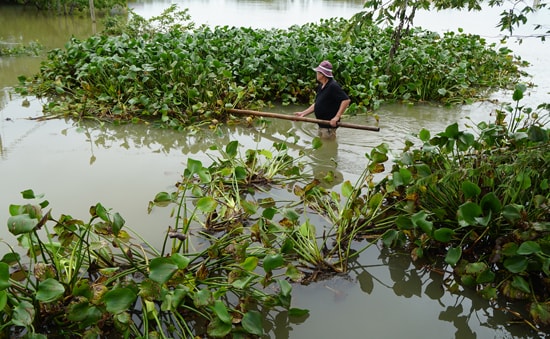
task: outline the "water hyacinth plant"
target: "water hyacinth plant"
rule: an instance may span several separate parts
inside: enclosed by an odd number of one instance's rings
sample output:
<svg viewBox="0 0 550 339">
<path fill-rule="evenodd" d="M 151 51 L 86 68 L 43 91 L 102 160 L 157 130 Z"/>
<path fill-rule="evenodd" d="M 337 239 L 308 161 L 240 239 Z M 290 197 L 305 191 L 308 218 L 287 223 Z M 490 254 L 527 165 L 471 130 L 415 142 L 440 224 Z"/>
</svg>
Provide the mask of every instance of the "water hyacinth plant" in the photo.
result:
<svg viewBox="0 0 550 339">
<path fill-rule="evenodd" d="M 349 23 L 342 19 L 330 19 L 285 29 L 256 29 L 232 27 L 194 27 L 188 15 L 173 6 L 162 15 L 147 21 L 133 14 L 128 25 L 115 29 L 110 26 L 104 33 L 83 40 L 71 39 L 64 48 L 50 51 L 38 74 L 31 78 L 20 77 L 19 93 L 54 99 L 45 104 L 45 111 L 54 116 L 67 116 L 79 119 L 86 117 L 112 121 L 154 121 L 174 128 L 230 118 L 223 108 L 256 108 L 275 103 L 290 104 L 311 102 L 315 80 L 310 69 L 322 59 L 332 60 L 339 81 L 349 94 L 353 103 L 348 110 L 349 114 L 363 113 L 376 108 L 383 102 L 402 101 L 435 101 L 447 104 L 457 104 L 485 98 L 487 91 L 516 83 L 523 74 L 520 67 L 526 64 L 513 57 L 511 50 L 490 45 L 482 37 L 450 32 L 442 35 L 415 29 L 402 38 L 400 50 L 391 61 L 387 57 L 392 45 L 392 30 L 369 26 L 354 32 L 353 42 L 342 39 Z"/>
</svg>

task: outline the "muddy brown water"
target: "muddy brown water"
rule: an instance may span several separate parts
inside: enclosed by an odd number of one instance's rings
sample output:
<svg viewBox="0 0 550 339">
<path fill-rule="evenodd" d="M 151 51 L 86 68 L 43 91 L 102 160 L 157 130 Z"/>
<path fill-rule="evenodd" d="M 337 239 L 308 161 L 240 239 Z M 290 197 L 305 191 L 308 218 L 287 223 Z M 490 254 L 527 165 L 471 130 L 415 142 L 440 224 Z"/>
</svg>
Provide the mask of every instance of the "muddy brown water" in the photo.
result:
<svg viewBox="0 0 550 339">
<path fill-rule="evenodd" d="M 192 135 L 140 126 L 106 126 L 100 129 L 86 125 L 76 126 L 71 121 L 57 120 L 37 122 L 25 118 L 41 116 L 42 102 L 34 98 L 20 98 L 12 92 L 19 75 L 31 75 L 37 72 L 41 59 L 37 57 L 0 57 L 0 238 L 11 244 L 17 243 L 6 227 L 8 204 L 22 202 L 20 192 L 27 189 L 46 194 L 54 215 L 65 213 L 87 221 L 89 206 L 99 202 L 121 214 L 129 227 L 154 244 L 162 242 L 162 236 L 171 221 L 168 210 L 157 210 L 147 215 L 147 203 L 159 192 L 173 189 L 189 158 L 208 162 L 207 151 L 212 144 L 224 145 L 236 139 L 246 148 L 269 148 L 273 142 L 285 141 L 291 136 L 297 136 L 296 149 L 308 147 L 316 133 L 316 125 L 273 119 L 266 130 L 250 127 L 223 127 L 223 137 L 214 138 L 209 133 Z M 309 318 L 289 320 L 285 314 L 266 315 L 266 338 L 536 338 L 540 336 L 521 326 L 509 323 L 510 318 L 502 312 L 493 310 L 488 303 L 469 291 L 451 294 L 442 289 L 440 275 L 416 268 L 407 256 L 391 255 L 375 245 L 361 255 L 355 269 L 348 275 L 304 286 L 294 286 L 293 306 L 310 310 Z M 411 135 L 426 127 L 435 134 L 456 121 L 464 125 L 473 121 L 490 120 L 495 107 L 485 102 L 461 107 L 386 105 L 378 111 L 380 132 L 340 129 L 336 141 L 328 143 L 308 158 L 311 171 L 319 175 L 331 171 L 336 172 L 335 191 L 343 180 L 353 180 L 361 174 L 367 162 L 364 155 L 383 141 L 397 151 Z M 196 23 L 258 27 L 286 27 L 335 16 L 348 18 L 361 9 L 361 1 L 330 1 L 182 0 L 176 1 L 142 1 L 129 3 L 130 8 L 146 18 L 159 14 L 172 3 L 188 8 Z M 30 9 L 1 6 L 0 11 L 0 42 L 19 43 L 37 40 L 48 48 L 62 47 L 71 35 L 84 39 L 96 29 L 88 18 L 50 17 Z M 436 31 L 455 30 L 460 28 L 498 41 L 498 32 L 495 28 L 499 12 L 492 10 L 480 14 L 454 12 L 418 14 L 416 24 Z M 511 40 L 508 45 L 532 65 L 527 71 L 534 75 L 531 80 L 539 86 L 531 91 L 525 103 L 536 104 L 549 101 L 550 82 L 548 45 L 529 38 L 520 45 Z M 292 113 L 301 107 L 277 107 L 272 110 L 281 113 Z M 361 124 L 375 123 L 364 117 L 354 117 L 346 121 Z M 494 98 L 510 102 L 511 93 L 494 93 Z M 471 18 L 454 25 L 456 15 Z M 0 251 L 5 252 L 6 246 L 1 244 Z"/>
</svg>

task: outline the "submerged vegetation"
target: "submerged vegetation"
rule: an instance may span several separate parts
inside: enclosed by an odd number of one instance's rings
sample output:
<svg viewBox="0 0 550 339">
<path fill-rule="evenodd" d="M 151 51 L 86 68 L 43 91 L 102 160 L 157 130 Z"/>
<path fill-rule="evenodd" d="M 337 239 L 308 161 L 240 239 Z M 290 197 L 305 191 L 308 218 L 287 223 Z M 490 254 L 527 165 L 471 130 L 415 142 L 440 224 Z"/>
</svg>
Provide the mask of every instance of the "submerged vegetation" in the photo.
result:
<svg viewBox="0 0 550 339">
<path fill-rule="evenodd" d="M 82 41 L 73 38 L 63 49 L 52 50 L 42 64 L 40 73 L 32 78 L 21 77 L 18 91 L 23 94 L 49 98 L 45 111 L 54 116 L 122 121 L 154 121 L 170 127 L 186 126 L 212 120 L 224 121 L 229 117 L 223 109 L 237 107 L 256 108 L 274 103 L 290 104 L 311 102 L 315 79 L 311 69 L 322 59 L 332 60 L 339 81 L 353 99 L 348 114 L 363 113 L 378 108 L 381 103 L 396 101 L 435 101 L 450 105 L 485 99 L 488 91 L 513 86 L 523 74 L 520 67 L 525 64 L 513 56 L 510 49 L 489 44 L 479 36 L 449 32 L 442 35 L 422 30 L 412 30 L 401 42 L 401 48 L 391 61 L 387 57 L 392 44 L 392 30 L 369 26 L 356 33 L 352 42 L 342 38 L 349 23 L 342 19 L 323 20 L 319 23 L 280 29 L 254 29 L 238 27 L 194 27 L 185 11 L 179 12 L 173 7 L 162 15 L 147 21 L 134 15 L 126 26 L 109 25 L 104 33 Z"/>
<path fill-rule="evenodd" d="M 122 216 L 98 203 L 91 207 L 87 222 L 68 215 L 53 216 L 48 201 L 30 189 L 21 193 L 28 203 L 9 206 L 8 230 L 17 237 L 19 248 L 14 247 L 0 259 L 0 333 L 5 337 L 193 337 L 197 336 L 246 338 L 263 336 L 267 314 L 284 311 L 291 317 L 306 318 L 308 311 L 292 306 L 292 284 L 303 284 L 351 271 L 358 255 L 374 244 L 395 252 L 408 253 L 413 260 L 444 276 L 444 285 L 452 294 L 470 288 L 538 333 L 550 329 L 550 132 L 548 128 L 550 105 L 542 104 L 534 109 L 520 105 L 527 87 L 517 83 L 522 73 L 518 62 L 508 49 L 495 50 L 478 36 L 447 33 L 443 37 L 431 32 L 413 30 L 401 42 L 399 50 L 390 64 L 386 57 L 391 47 L 391 31 L 368 26 L 352 43 L 340 39 L 347 22 L 335 19 L 283 30 L 259 30 L 224 27 L 194 27 L 184 12 L 172 13 L 174 9 L 149 23 L 135 16 L 126 27 L 110 26 L 105 33 L 82 41 L 72 39 L 64 49 L 52 50 L 34 79 L 21 78 L 20 93 L 47 97 L 46 112 L 52 116 L 118 121 L 154 121 L 169 127 L 198 126 L 228 119 L 223 108 L 310 102 L 312 95 L 311 66 L 323 58 L 334 59 L 339 81 L 347 88 L 355 103 L 349 112 L 355 115 L 387 101 L 435 101 L 452 104 L 481 99 L 492 88 L 514 88 L 513 103 L 503 105 L 492 122 L 483 122 L 462 131 L 456 123 L 434 136 L 425 128 L 387 166 L 391 151 L 384 143 L 365 154 L 369 164 L 356 182 L 344 181 L 335 192 L 324 187 L 309 172 L 303 158 L 309 150 L 289 151 L 292 138 L 265 148 L 242 150 L 237 140 L 211 149 L 209 164 L 190 158 L 172 192 L 159 192 L 149 203 L 149 209 L 170 208 L 174 223 L 165 229 L 163 247 L 157 249 L 127 227 Z M 313 150 L 324 147 L 317 137 L 312 142 Z"/>
</svg>

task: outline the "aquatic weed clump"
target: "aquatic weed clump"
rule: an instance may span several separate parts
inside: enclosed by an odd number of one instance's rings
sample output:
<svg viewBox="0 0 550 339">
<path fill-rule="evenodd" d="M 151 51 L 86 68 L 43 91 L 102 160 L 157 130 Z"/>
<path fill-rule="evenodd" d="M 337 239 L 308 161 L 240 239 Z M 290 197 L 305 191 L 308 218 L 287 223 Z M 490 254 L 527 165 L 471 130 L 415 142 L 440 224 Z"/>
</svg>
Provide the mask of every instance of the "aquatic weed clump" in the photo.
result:
<svg viewBox="0 0 550 339">
<path fill-rule="evenodd" d="M 121 122 L 153 121 L 172 128 L 226 120 L 231 116 L 223 109 L 236 107 L 257 108 L 275 103 L 300 104 L 312 102 L 314 80 L 310 69 L 317 60 L 333 59 L 339 82 L 347 89 L 353 103 L 347 111 L 350 115 L 378 108 L 382 102 L 404 101 L 408 102 L 431 101 L 456 104 L 482 99 L 487 91 L 511 87 L 522 75 L 521 66 L 526 65 L 513 57 L 511 50 L 489 44 L 479 36 L 454 33 L 437 34 L 413 28 L 402 38 L 400 50 L 391 61 L 387 57 L 392 45 L 392 30 L 370 25 L 355 33 L 353 43 L 342 38 L 350 22 L 336 18 L 286 29 L 253 29 L 249 28 L 194 26 L 186 12 L 177 12 L 174 5 L 162 15 L 147 21 L 134 15 L 127 25 L 83 40 L 71 39 L 64 48 L 50 51 L 38 74 L 31 78 L 22 76 L 17 91 L 22 94 L 48 98 L 44 111 L 53 116 L 96 119 Z"/>
</svg>

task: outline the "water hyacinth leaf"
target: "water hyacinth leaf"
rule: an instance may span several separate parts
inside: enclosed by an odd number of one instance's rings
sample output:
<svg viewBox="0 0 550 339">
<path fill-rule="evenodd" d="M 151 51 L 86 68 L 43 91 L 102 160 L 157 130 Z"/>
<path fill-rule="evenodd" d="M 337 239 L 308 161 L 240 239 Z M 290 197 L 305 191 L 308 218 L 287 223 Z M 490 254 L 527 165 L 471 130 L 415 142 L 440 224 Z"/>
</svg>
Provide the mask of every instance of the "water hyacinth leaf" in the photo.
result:
<svg viewBox="0 0 550 339">
<path fill-rule="evenodd" d="M 511 284 L 511 286 L 525 293 L 531 293 L 530 287 L 528 282 L 522 277 L 519 275 L 514 275 Z"/>
<path fill-rule="evenodd" d="M 31 218 L 29 214 L 19 214 L 21 215 L 10 216 L 7 222 L 9 231 L 14 235 L 17 235 L 31 232 L 38 224 L 38 219 Z"/>
<path fill-rule="evenodd" d="M 440 242 L 445 243 L 450 242 L 454 234 L 454 230 L 453 230 L 449 228 L 439 228 L 434 231 L 433 234 L 434 239 Z"/>
<path fill-rule="evenodd" d="M 44 195 L 42 194 L 37 196 L 32 189 L 29 189 L 22 191 L 21 194 L 24 199 L 38 199 L 43 197 Z"/>
<path fill-rule="evenodd" d="M 419 227 L 422 231 L 428 235 L 431 235 L 433 230 L 433 224 L 431 221 L 427 220 L 428 216 L 428 214 L 424 211 L 419 211 L 411 216 L 411 220 L 413 224 L 415 227 Z"/>
<path fill-rule="evenodd" d="M 318 148 L 322 147 L 323 143 L 320 137 L 314 137 L 312 141 L 312 148 L 315 149 L 320 149 Z"/>
<path fill-rule="evenodd" d="M 242 290 L 247 288 L 250 283 L 254 280 L 254 276 L 251 276 L 251 275 L 244 278 L 238 279 L 232 282 L 231 285 L 236 288 Z"/>
<path fill-rule="evenodd" d="M 234 174 L 236 179 L 239 180 L 244 180 L 246 179 L 248 175 L 246 170 L 244 167 L 240 166 L 236 166 L 234 169 Z"/>
<path fill-rule="evenodd" d="M 186 170 L 189 172 L 189 176 L 191 176 L 194 174 L 196 174 L 203 169 L 203 165 L 202 165 L 201 161 L 188 158 L 187 162 L 187 166 Z"/>
<path fill-rule="evenodd" d="M 525 241 L 518 248 L 516 253 L 519 255 L 529 255 L 539 253 L 541 252 L 541 248 L 539 244 L 537 242 L 533 241 Z"/>
<path fill-rule="evenodd" d="M 385 232 L 382 236 L 382 240 L 383 244 L 387 247 L 392 247 L 392 244 L 397 240 L 398 236 L 398 231 L 393 229 L 389 229 L 389 230 Z"/>
<path fill-rule="evenodd" d="M 425 164 L 415 164 L 414 166 L 419 177 L 426 177 L 432 174 L 432 172 L 429 166 Z"/>
<path fill-rule="evenodd" d="M 92 209 L 91 215 L 96 216 L 97 216 L 101 219 L 106 222 L 110 222 L 109 216 L 107 211 L 104 206 L 100 203 L 97 203 Z"/>
<path fill-rule="evenodd" d="M 490 283 L 494 282 L 496 275 L 492 270 L 488 269 L 486 269 L 477 276 L 476 281 L 479 284 L 483 284 Z"/>
<path fill-rule="evenodd" d="M 503 207 L 502 212 L 502 216 L 507 220 L 512 223 L 514 223 L 521 219 L 521 206 L 519 206 L 514 204 L 510 204 Z"/>
<path fill-rule="evenodd" d="M 153 200 L 155 204 L 162 207 L 163 206 L 167 206 L 172 200 L 172 198 L 170 194 L 166 192 L 158 192 Z"/>
<path fill-rule="evenodd" d="M 212 294 L 210 290 L 206 288 L 204 288 L 194 294 L 193 298 L 193 302 L 196 307 L 201 307 L 211 305 L 215 302 L 214 301 Z"/>
<path fill-rule="evenodd" d="M 464 181 L 462 184 L 462 190 L 464 194 L 465 199 L 471 199 L 477 197 L 481 192 L 481 188 L 476 184 L 472 182 L 468 181 Z"/>
<path fill-rule="evenodd" d="M 220 318 L 215 318 L 211 320 L 207 327 L 207 333 L 209 337 L 216 338 L 223 338 L 227 337 L 230 333 L 232 328 L 232 324 L 230 323 L 223 322 Z"/>
<path fill-rule="evenodd" d="M 212 179 L 210 172 L 207 169 L 203 168 L 197 172 L 197 174 L 199 177 L 201 181 L 201 183 L 206 184 L 204 183 L 209 183 L 213 180 Z"/>
<path fill-rule="evenodd" d="M 249 272 L 253 271 L 257 267 L 259 260 L 259 258 L 254 256 L 250 256 L 246 258 L 242 264 L 240 265 L 242 269 Z"/>
<path fill-rule="evenodd" d="M 68 309 L 67 318 L 72 321 L 76 322 L 81 323 L 82 326 L 89 326 L 101 319 L 102 315 L 101 311 L 95 306 L 91 304 L 87 301 L 83 301 L 83 302 L 71 304 Z"/>
<path fill-rule="evenodd" d="M 10 279 L 9 265 L 3 262 L 0 262 L 0 291 L 4 290 L 10 286 L 9 277 Z"/>
<path fill-rule="evenodd" d="M 480 203 L 480 208 L 481 206 L 483 212 L 491 211 L 493 213 L 499 213 L 502 209 L 502 205 L 500 201 L 494 192 L 490 192 L 486 194 L 485 194 L 481 200 Z"/>
<path fill-rule="evenodd" d="M 64 287 L 61 283 L 56 280 L 52 278 L 49 278 L 39 283 L 38 289 L 36 295 L 36 299 L 41 301 L 47 303 L 54 301 L 63 296 L 65 291 Z"/>
<path fill-rule="evenodd" d="M 203 212 L 206 213 L 214 212 L 218 204 L 216 200 L 214 198 L 205 196 L 205 197 L 200 198 L 197 202 L 197 208 Z"/>
<path fill-rule="evenodd" d="M 211 308 L 216 316 L 224 323 L 229 324 L 233 323 L 232 322 L 232 318 L 227 309 L 226 305 L 220 300 L 216 300 Z"/>
<path fill-rule="evenodd" d="M 271 221 L 276 214 L 278 209 L 270 207 L 265 209 L 262 212 L 262 217 L 263 217 Z"/>
<path fill-rule="evenodd" d="M 115 314 L 120 313 L 127 310 L 132 306 L 135 301 L 137 297 L 136 293 L 132 289 L 123 287 L 124 288 L 117 288 L 113 290 L 106 292 L 102 298 L 105 303 L 106 309 L 109 313 Z"/>
<path fill-rule="evenodd" d="M 279 268 L 283 266 L 285 262 L 283 256 L 280 254 L 270 254 L 265 256 L 263 263 L 263 267 L 266 272 L 266 273 L 270 273 L 275 269 Z"/>
<path fill-rule="evenodd" d="M 346 180 L 342 185 L 342 195 L 347 198 L 351 197 L 354 191 L 354 189 L 352 185 L 349 180 Z"/>
<path fill-rule="evenodd" d="M 384 197 L 382 193 L 377 193 L 370 197 L 370 198 L 368 202 L 368 205 L 371 210 L 376 210 L 382 205 Z"/>
<path fill-rule="evenodd" d="M 21 257 L 19 253 L 11 252 L 9 252 L 4 255 L 0 261 L 9 265 L 17 263 L 20 259 Z"/>
<path fill-rule="evenodd" d="M 286 297 L 290 296 L 292 289 L 292 287 L 289 282 L 285 280 L 280 279 L 276 281 L 279 283 L 280 291 L 281 295 Z"/>
<path fill-rule="evenodd" d="M 178 267 L 171 258 L 162 257 L 158 257 L 151 260 L 149 266 L 149 278 L 159 283 L 163 284 L 167 282 L 173 275 L 178 269 Z"/>
<path fill-rule="evenodd" d="M 249 215 L 252 215 L 256 213 L 257 211 L 257 205 L 254 203 L 243 199 L 242 201 L 241 199 L 241 206 L 245 212 L 246 213 Z"/>
<path fill-rule="evenodd" d="M 309 315 L 309 310 L 305 309 L 295 308 L 290 308 L 288 311 L 288 315 L 291 317 L 302 317 L 308 315 Z"/>
<path fill-rule="evenodd" d="M 421 141 L 426 142 L 430 140 L 431 135 L 429 130 L 423 128 L 420 132 L 418 136 Z"/>
<path fill-rule="evenodd" d="M 483 298 L 487 300 L 493 300 L 497 298 L 497 293 L 498 291 L 496 287 L 489 285 L 485 285 L 484 288 L 479 291 L 479 293 L 482 297 Z"/>
<path fill-rule="evenodd" d="M 178 269 L 183 270 L 183 269 L 188 268 L 187 267 L 191 261 L 191 259 L 190 258 L 179 253 L 173 253 L 170 257 L 175 264 L 177 265 Z"/>
<path fill-rule="evenodd" d="M 412 220 L 408 217 L 403 215 L 399 215 L 396 219 L 395 222 L 399 230 L 408 230 L 413 229 L 415 225 L 414 225 Z"/>
<path fill-rule="evenodd" d="M 517 255 L 519 256 L 513 256 L 504 260 L 503 264 L 506 269 L 512 273 L 520 273 L 526 270 L 528 266 L 528 261 L 525 256 L 521 256 Z"/>
<path fill-rule="evenodd" d="M 118 236 L 121 230 L 125 223 L 125 221 L 122 217 L 117 211 L 113 216 L 113 221 L 112 226 L 113 234 L 116 236 Z"/>
<path fill-rule="evenodd" d="M 467 274 L 474 275 L 478 275 L 482 272 L 486 270 L 487 270 L 488 267 L 486 263 L 482 262 L 474 262 L 472 263 L 468 263 L 465 268 L 465 273 Z"/>
<path fill-rule="evenodd" d="M 23 300 L 14 308 L 11 321 L 12 321 L 14 325 L 18 326 L 27 327 L 32 325 L 35 315 L 35 310 L 33 306 L 30 302 Z"/>
<path fill-rule="evenodd" d="M 548 302 L 540 303 L 536 302 L 532 302 L 530 306 L 529 312 L 531 316 L 537 324 L 540 324 L 546 326 L 550 325 L 550 303 Z"/>
<path fill-rule="evenodd" d="M 293 265 L 292 264 L 288 264 L 287 267 L 285 274 L 288 278 L 295 282 L 296 282 L 300 281 L 303 277 L 304 274 Z"/>
<path fill-rule="evenodd" d="M 5 306 L 6 308 L 7 302 L 8 292 L 4 290 L 1 290 L 0 293 L 0 309 L 4 310 Z"/>
<path fill-rule="evenodd" d="M 262 318 L 261 314 L 257 311 L 251 310 L 246 313 L 245 314 L 242 319 L 242 325 L 243 327 L 248 333 L 260 336 L 263 335 L 263 331 Z"/>
<path fill-rule="evenodd" d="M 449 248 L 445 257 L 445 262 L 451 266 L 455 266 L 458 262 L 460 260 L 462 253 L 462 248 L 460 247 L 452 247 L 450 248 Z"/>
<path fill-rule="evenodd" d="M 238 141 L 234 140 L 230 142 L 226 145 L 225 151 L 229 156 L 230 158 L 234 158 L 237 154 L 238 144 L 239 146 Z"/>
<path fill-rule="evenodd" d="M 473 202 L 466 202 L 459 207 L 458 214 L 458 221 L 461 226 L 472 226 L 478 224 L 476 218 L 481 216 L 482 212 L 481 207 L 477 204 Z"/>
</svg>

